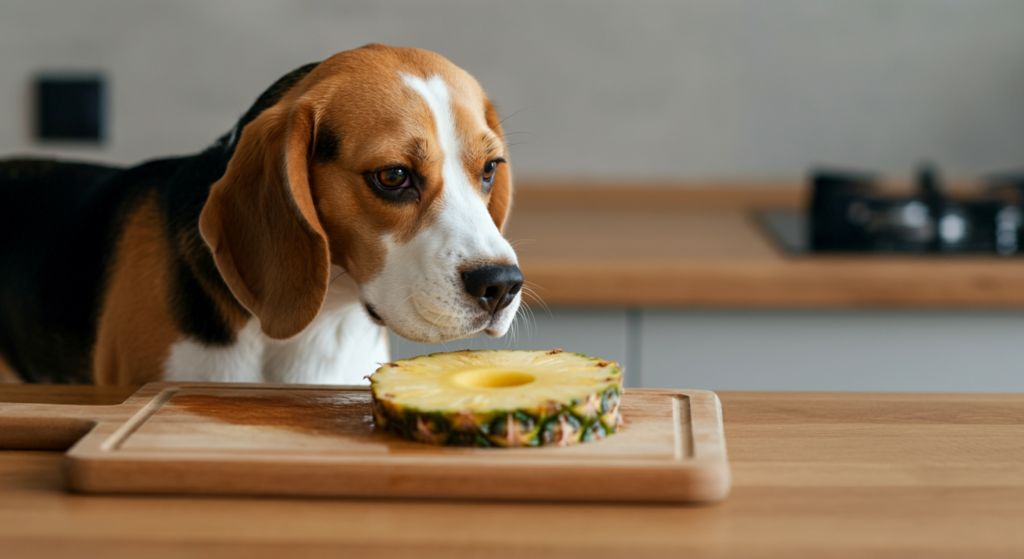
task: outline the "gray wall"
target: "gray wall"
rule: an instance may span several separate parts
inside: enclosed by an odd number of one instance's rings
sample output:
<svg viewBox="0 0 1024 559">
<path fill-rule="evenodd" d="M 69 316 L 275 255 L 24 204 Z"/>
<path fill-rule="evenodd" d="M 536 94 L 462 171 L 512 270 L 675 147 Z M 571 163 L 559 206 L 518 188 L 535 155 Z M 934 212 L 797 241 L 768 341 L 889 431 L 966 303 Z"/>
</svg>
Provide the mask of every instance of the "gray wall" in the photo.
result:
<svg viewBox="0 0 1024 559">
<path fill-rule="evenodd" d="M 267 0 L 86 0 L 0 0 L 0 154 L 46 152 L 127 163 L 158 155 L 194 152 L 228 129 L 261 90 L 285 72 L 338 51 L 373 42 L 424 47 L 441 53 L 476 75 L 507 116 L 515 168 L 520 177 L 613 178 L 796 177 L 812 163 L 844 164 L 903 174 L 922 157 L 932 158 L 956 174 L 970 174 L 1022 165 L 1024 137 L 1024 1 L 849 0 L 605 0 L 485 2 L 466 0 Z M 103 149 L 35 146 L 28 137 L 28 81 L 36 70 L 105 70 L 112 82 L 112 134 Z"/>
</svg>

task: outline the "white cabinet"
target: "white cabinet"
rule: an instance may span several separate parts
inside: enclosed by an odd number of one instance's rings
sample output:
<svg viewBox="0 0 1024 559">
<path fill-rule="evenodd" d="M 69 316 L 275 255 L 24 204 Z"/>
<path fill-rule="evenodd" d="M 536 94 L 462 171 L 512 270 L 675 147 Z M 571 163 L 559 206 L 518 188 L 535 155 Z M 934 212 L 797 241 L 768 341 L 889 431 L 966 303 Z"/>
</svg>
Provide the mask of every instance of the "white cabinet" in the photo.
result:
<svg viewBox="0 0 1024 559">
<path fill-rule="evenodd" d="M 640 354 L 641 384 L 645 387 L 661 387 L 736 390 L 974 392 L 1024 392 L 1024 312 L 876 311 L 645 311 L 640 322 Z"/>
</svg>

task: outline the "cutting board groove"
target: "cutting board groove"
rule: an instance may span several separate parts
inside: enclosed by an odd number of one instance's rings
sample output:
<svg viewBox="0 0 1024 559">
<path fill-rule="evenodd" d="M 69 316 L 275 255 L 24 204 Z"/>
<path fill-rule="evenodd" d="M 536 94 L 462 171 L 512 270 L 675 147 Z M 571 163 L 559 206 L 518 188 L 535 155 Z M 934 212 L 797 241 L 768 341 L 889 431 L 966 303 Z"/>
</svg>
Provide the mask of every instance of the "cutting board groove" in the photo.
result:
<svg viewBox="0 0 1024 559">
<path fill-rule="evenodd" d="M 77 492 L 161 493 L 603 501 L 713 501 L 725 498 L 731 485 L 719 402 L 713 391 L 627 389 L 620 403 L 625 423 L 620 432 L 603 440 L 567 447 L 496 449 L 438 447 L 402 440 L 373 426 L 368 388 L 290 385 L 155 383 L 144 386 L 123 404 L 112 406 L 80 406 L 0 403 L 0 448 L 69 448 L 63 471 L 69 488 Z"/>
</svg>

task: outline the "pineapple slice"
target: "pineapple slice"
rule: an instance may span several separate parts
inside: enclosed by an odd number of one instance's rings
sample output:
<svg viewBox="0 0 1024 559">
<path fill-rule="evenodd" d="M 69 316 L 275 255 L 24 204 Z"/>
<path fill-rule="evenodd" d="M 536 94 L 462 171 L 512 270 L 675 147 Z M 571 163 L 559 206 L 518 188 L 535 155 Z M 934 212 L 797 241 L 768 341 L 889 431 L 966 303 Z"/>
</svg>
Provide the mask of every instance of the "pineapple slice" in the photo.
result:
<svg viewBox="0 0 1024 559">
<path fill-rule="evenodd" d="M 618 405 L 622 390 L 622 374 L 617 363 L 555 349 L 551 351 L 468 350 L 427 355 L 382 365 L 371 377 L 374 417 L 377 425 L 405 438 L 440 445 L 512 447 L 516 446 L 567 445 L 600 439 L 617 431 L 622 423 Z"/>
</svg>

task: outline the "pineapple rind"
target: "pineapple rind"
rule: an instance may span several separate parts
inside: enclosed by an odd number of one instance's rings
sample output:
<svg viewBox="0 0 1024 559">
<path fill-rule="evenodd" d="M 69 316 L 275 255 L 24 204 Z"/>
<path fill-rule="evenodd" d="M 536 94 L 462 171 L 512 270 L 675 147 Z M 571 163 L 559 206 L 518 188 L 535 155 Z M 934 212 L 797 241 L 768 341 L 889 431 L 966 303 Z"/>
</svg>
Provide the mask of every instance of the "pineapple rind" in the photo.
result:
<svg viewBox="0 0 1024 559">
<path fill-rule="evenodd" d="M 417 406 L 403 401 L 402 397 L 388 392 L 387 380 L 391 369 L 406 369 L 403 380 L 409 380 L 409 366 L 415 367 L 417 359 L 452 357 L 452 353 L 441 353 L 385 364 L 371 376 L 373 413 L 377 425 L 403 438 L 432 444 L 462 446 L 494 447 L 558 445 L 563 446 L 598 440 L 618 431 L 622 423 L 619 402 L 622 392 L 621 371 L 618 364 L 579 354 L 564 353 L 564 361 L 576 363 L 575 369 L 560 372 L 558 376 L 545 378 L 568 382 L 577 377 L 581 386 L 560 391 L 574 396 L 563 401 L 545 400 L 531 405 L 483 407 L 474 399 L 464 400 L 464 406 Z M 468 358 L 486 354 L 495 359 L 506 357 L 517 359 L 529 358 L 530 354 L 551 356 L 561 352 L 482 351 L 452 352 Z M 407 384 L 401 387 L 414 395 L 410 399 L 429 400 L 430 392 Z M 530 394 L 531 388 L 500 388 L 498 395 Z M 597 362 L 580 369 L 583 360 Z M 513 401 L 514 397 L 490 399 Z M 431 370 L 422 374 L 431 377 Z"/>
</svg>

